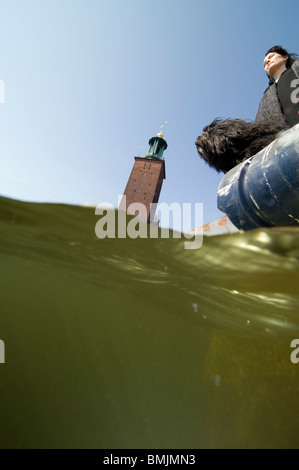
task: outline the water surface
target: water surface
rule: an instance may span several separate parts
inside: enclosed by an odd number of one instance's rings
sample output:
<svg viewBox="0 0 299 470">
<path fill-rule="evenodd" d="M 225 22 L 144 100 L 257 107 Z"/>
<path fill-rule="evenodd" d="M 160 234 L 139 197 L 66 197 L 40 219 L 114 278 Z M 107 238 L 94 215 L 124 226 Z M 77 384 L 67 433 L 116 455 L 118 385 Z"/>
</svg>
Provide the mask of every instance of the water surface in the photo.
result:
<svg viewBox="0 0 299 470">
<path fill-rule="evenodd" d="M 299 337 L 298 287 L 299 249 L 299 230 L 295 228 L 269 229 L 205 238 L 201 249 L 184 250 L 184 239 L 97 239 L 94 227 L 98 219 L 92 208 L 54 204 L 25 203 L 0 197 L 0 337 L 5 343 L 5 364 L 0 364 L 0 448 L 120 448 L 142 449 L 260 448 L 299 448 L 299 365 L 291 362 L 291 340 Z"/>
</svg>

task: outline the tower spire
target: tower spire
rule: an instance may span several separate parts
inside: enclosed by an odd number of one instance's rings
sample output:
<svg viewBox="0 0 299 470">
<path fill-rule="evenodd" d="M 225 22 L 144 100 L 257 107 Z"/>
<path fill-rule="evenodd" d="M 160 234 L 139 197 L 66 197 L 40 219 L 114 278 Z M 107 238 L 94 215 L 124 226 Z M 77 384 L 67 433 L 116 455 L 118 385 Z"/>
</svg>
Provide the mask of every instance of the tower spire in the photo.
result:
<svg viewBox="0 0 299 470">
<path fill-rule="evenodd" d="M 162 130 L 164 126 L 165 127 L 168 121 L 164 121 L 166 122 L 160 127 L 160 131 L 157 135 L 158 137 L 162 138 L 164 137 L 163 134 Z"/>
</svg>

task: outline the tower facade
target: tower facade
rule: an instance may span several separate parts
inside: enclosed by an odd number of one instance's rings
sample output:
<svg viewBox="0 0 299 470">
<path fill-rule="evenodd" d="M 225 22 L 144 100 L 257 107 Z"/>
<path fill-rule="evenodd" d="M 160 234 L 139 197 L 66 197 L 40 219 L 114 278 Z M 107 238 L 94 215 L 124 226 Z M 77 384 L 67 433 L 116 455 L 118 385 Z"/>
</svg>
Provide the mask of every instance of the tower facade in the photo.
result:
<svg viewBox="0 0 299 470">
<path fill-rule="evenodd" d="M 151 208 L 151 204 L 158 203 L 163 181 L 166 177 L 165 168 L 165 162 L 163 158 L 163 152 L 167 149 L 167 144 L 163 137 L 162 130 L 156 137 L 152 137 L 149 141 L 149 152 L 143 157 L 135 157 L 135 162 L 126 186 L 123 197 L 120 203 L 119 209 L 125 211 L 129 214 L 136 216 L 142 221 L 146 223 L 153 222 L 155 211 Z M 144 211 L 140 211 L 134 207 L 133 203 L 142 203 L 144 207 Z"/>
</svg>

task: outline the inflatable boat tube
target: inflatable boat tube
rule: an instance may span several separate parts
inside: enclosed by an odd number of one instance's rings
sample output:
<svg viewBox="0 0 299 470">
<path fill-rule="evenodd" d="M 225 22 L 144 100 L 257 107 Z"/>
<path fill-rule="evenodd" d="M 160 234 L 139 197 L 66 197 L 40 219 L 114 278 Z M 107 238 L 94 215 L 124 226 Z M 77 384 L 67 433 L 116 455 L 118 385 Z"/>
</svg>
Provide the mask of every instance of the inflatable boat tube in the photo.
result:
<svg viewBox="0 0 299 470">
<path fill-rule="evenodd" d="M 218 208 L 225 213 L 236 227 L 241 230 L 246 230 L 263 227 L 299 225 L 299 124 L 288 130 L 281 132 L 277 139 L 254 156 L 236 166 L 225 174 L 218 187 L 217 200 Z"/>
</svg>

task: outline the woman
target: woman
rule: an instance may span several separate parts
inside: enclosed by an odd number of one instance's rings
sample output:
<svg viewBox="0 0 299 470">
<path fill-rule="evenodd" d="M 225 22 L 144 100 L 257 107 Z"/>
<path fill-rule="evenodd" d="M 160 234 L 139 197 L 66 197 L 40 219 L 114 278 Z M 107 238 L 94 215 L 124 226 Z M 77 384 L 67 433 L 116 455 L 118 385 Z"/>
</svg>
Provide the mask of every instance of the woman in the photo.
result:
<svg viewBox="0 0 299 470">
<path fill-rule="evenodd" d="M 293 126 L 299 122 L 299 63 L 294 54 L 290 54 L 280 46 L 274 46 L 265 53 L 264 68 L 269 79 L 269 84 L 260 103 L 255 122 L 249 122 L 239 119 L 215 120 L 203 129 L 204 134 L 197 139 L 195 143 L 199 155 L 212 167 L 218 171 L 226 172 L 241 162 L 256 154 L 275 139 L 279 131 Z"/>
<path fill-rule="evenodd" d="M 299 122 L 299 62 L 292 53 L 290 54 L 280 46 L 274 46 L 266 52 L 264 62 L 264 68 L 266 73 L 269 78 L 269 84 L 260 103 L 258 111 L 255 122 L 276 119 L 290 128 Z"/>
</svg>

